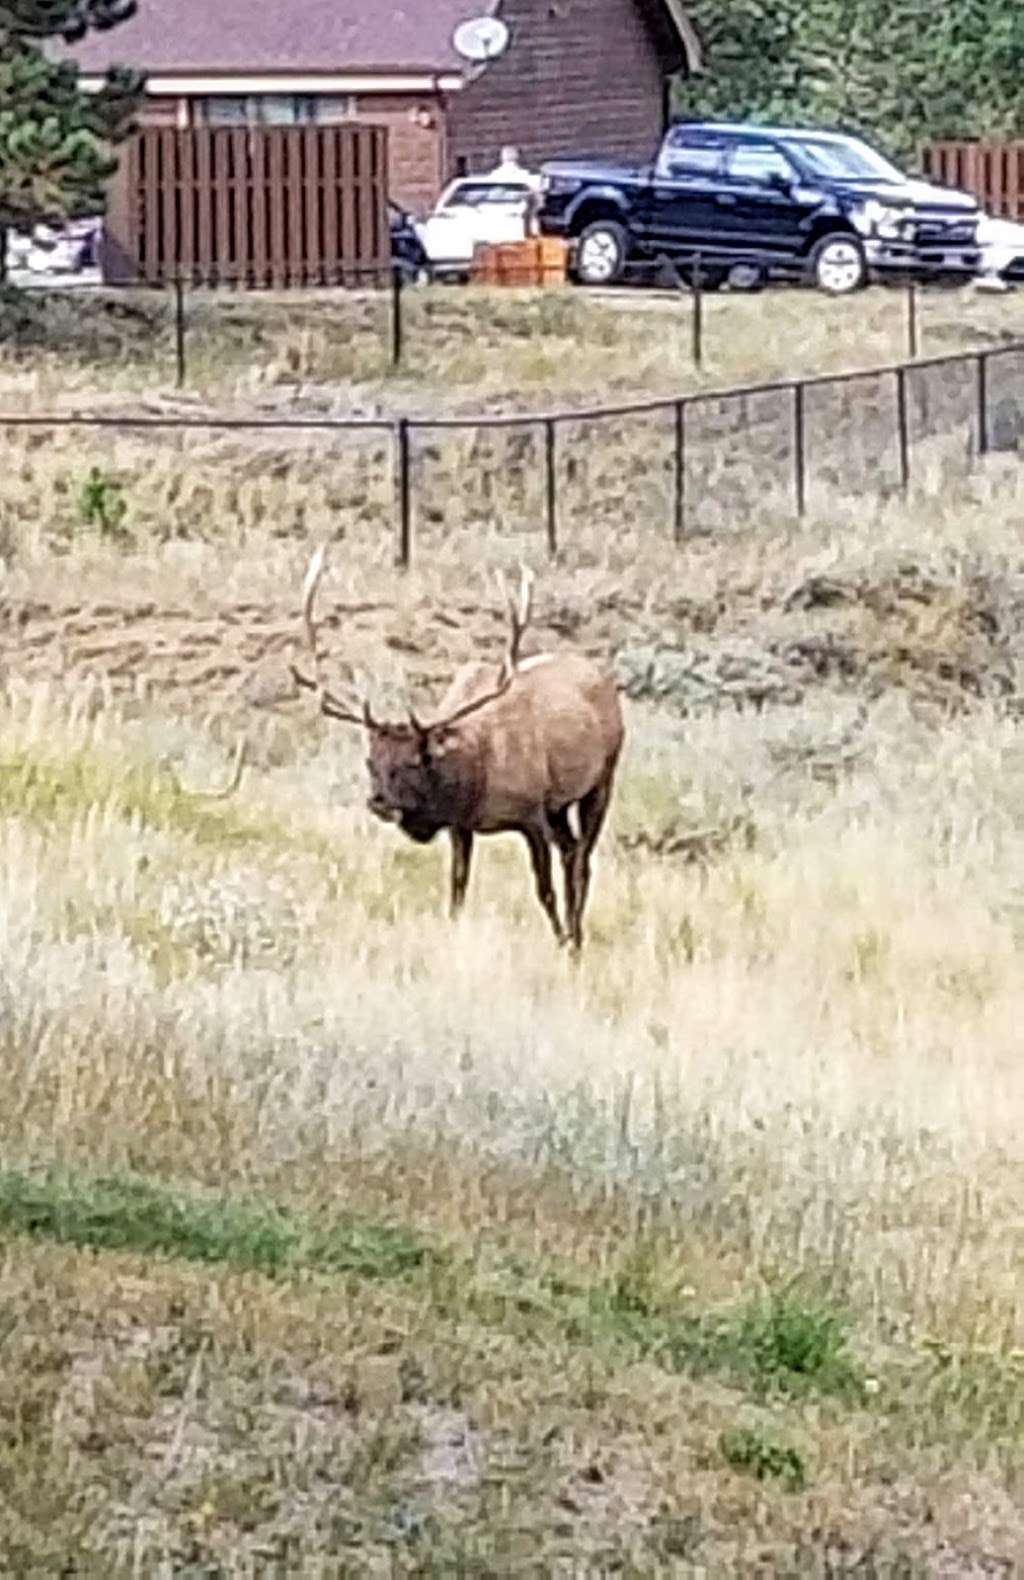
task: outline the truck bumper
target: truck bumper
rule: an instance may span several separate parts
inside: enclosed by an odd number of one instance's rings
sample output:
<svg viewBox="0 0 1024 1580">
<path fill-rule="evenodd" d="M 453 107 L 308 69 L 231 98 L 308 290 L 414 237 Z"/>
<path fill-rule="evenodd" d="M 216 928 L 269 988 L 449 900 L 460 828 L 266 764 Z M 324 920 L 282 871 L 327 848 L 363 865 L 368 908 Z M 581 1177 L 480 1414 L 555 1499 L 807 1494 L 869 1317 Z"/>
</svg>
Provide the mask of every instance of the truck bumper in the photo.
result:
<svg viewBox="0 0 1024 1580">
<path fill-rule="evenodd" d="M 865 241 L 865 255 L 869 269 L 880 276 L 896 274 L 912 275 L 923 280 L 931 278 L 950 277 L 971 278 L 981 267 L 981 249 L 975 245 L 954 245 L 942 248 L 920 248 L 909 242 L 893 241 L 870 238 Z"/>
</svg>

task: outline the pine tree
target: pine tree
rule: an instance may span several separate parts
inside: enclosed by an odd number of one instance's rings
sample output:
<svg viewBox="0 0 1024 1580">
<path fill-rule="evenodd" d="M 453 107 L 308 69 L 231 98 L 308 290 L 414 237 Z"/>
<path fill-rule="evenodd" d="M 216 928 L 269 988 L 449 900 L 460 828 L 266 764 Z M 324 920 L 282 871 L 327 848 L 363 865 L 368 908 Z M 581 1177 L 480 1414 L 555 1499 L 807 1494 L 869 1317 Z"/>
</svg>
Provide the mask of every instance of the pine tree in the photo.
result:
<svg viewBox="0 0 1024 1580">
<path fill-rule="evenodd" d="M 676 104 L 683 113 L 756 120 L 835 126 L 865 135 L 889 153 L 909 160 L 927 138 L 1020 135 L 1024 130 L 1024 5 L 1014 0 L 888 0 L 689 0 L 689 10 L 704 41 L 706 75 L 680 83 Z"/>
<path fill-rule="evenodd" d="M 135 13 L 136 0 L 0 0 L 0 261 L 3 255 L 3 233 L 10 229 L 28 231 L 38 222 L 58 223 L 103 212 L 105 187 L 116 166 L 111 147 L 128 132 L 145 83 L 137 73 L 121 68 L 111 71 L 99 92 L 85 92 L 79 85 L 77 67 L 47 45 L 76 42 L 90 29 L 111 28 Z"/>
</svg>

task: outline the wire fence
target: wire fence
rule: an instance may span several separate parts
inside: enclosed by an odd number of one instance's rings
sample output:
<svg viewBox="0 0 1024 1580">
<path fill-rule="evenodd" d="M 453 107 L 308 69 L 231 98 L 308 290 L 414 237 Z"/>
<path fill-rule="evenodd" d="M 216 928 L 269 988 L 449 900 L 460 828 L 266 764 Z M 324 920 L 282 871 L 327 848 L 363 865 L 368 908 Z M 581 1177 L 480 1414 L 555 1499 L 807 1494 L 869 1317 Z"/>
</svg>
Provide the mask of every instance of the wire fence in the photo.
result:
<svg viewBox="0 0 1024 1580">
<path fill-rule="evenodd" d="M 72 430 L 76 433 L 342 435 L 372 440 L 374 453 L 364 464 L 362 487 L 390 455 L 390 504 L 383 507 L 393 530 L 395 561 L 410 567 L 419 546 L 430 553 L 429 524 L 442 520 L 455 488 L 475 490 L 481 517 L 493 512 L 499 492 L 515 476 L 519 481 L 517 515 L 535 523 L 539 513 L 547 552 L 554 557 L 571 545 L 574 523 L 615 520 L 615 511 L 643 512 L 645 528 L 660 530 L 678 544 L 709 527 L 708 506 L 717 505 L 719 518 L 749 519 L 752 505 L 773 497 L 798 519 L 807 513 L 811 493 L 906 492 L 911 484 L 917 445 L 930 437 L 958 435 L 968 465 L 993 449 L 1016 450 L 1024 436 L 1024 346 L 1023 342 L 861 371 L 763 383 L 611 405 L 523 413 L 408 417 L 234 417 L 162 415 L 0 413 L 0 432 Z M 447 440 L 459 448 L 445 468 L 436 447 Z M 637 493 L 654 480 L 656 493 Z"/>
<path fill-rule="evenodd" d="M 350 501 L 371 476 L 379 496 L 381 474 L 390 473 L 375 519 L 390 522 L 398 565 L 409 567 L 418 548 L 430 552 L 429 525 L 443 519 L 457 489 L 472 495 L 479 518 L 494 519 L 509 499 L 512 516 L 542 527 L 548 554 L 559 555 L 582 516 L 610 530 L 624 512 L 681 543 L 691 532 L 709 530 L 709 517 L 748 519 L 752 500 L 777 499 L 798 518 L 807 514 L 812 493 L 907 492 L 921 440 L 959 434 L 969 463 L 994 448 L 1015 449 L 1024 437 L 1024 340 L 941 356 L 919 358 L 918 284 L 906 281 L 904 327 L 907 359 L 872 369 L 780 380 L 581 408 L 476 415 L 242 417 L 0 412 L 0 432 L 55 429 L 130 434 L 162 432 L 349 435 L 373 440 L 373 455 L 347 488 Z M 388 296 L 387 357 L 397 367 L 407 346 L 404 272 L 398 269 L 368 272 L 370 283 Z M 184 280 L 172 283 L 177 382 L 186 383 L 189 286 Z M 683 284 L 692 302 L 692 361 L 699 366 L 705 357 L 700 260 Z M 435 450 L 448 442 L 458 454 L 445 468 Z M 325 454 L 324 469 L 339 462 Z"/>
<path fill-rule="evenodd" d="M 173 309 L 175 382 L 180 389 L 189 383 L 190 301 L 201 294 L 237 297 L 245 282 L 226 279 L 206 284 L 188 272 L 155 284 L 111 285 L 97 279 L 64 279 L 59 285 L 19 279 L 18 290 L 28 295 L 87 292 L 129 296 L 132 292 L 155 296 L 170 294 Z M 394 372 L 403 366 L 410 337 L 404 296 L 421 270 L 411 262 L 396 259 L 389 267 L 349 265 L 334 279 L 308 289 L 314 293 L 329 288 L 362 289 L 387 299 L 387 314 L 381 318 L 382 366 Z M 693 368 L 701 370 L 706 362 L 708 331 L 704 300 L 712 271 L 737 260 L 734 252 L 727 257 L 710 251 L 697 252 L 689 263 L 676 263 L 665 257 L 650 261 L 638 271 L 643 283 L 679 294 L 687 300 L 690 317 L 689 343 Z M 927 280 L 911 275 L 894 282 L 904 291 L 904 341 L 908 358 L 916 359 L 919 351 L 919 292 Z M 772 256 L 750 250 L 739 260 L 747 265 L 768 267 L 775 261 Z M 244 291 L 247 300 L 258 300 L 261 293 Z M 17 336 L 10 343 L 17 349 Z"/>
</svg>

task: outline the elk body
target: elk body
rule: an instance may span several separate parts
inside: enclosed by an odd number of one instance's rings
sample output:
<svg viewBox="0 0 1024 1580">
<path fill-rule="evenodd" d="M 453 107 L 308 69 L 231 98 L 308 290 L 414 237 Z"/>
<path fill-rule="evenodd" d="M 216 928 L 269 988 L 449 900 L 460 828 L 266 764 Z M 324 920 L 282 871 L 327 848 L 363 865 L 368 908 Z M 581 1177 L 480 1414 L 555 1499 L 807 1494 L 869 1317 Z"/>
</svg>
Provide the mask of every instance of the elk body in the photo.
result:
<svg viewBox="0 0 1024 1580">
<path fill-rule="evenodd" d="M 525 573 L 519 608 L 510 607 L 512 638 L 497 677 L 493 665 L 470 663 L 457 672 L 432 722 L 422 724 L 411 712 L 407 723 L 377 722 L 367 703 L 357 714 L 322 685 L 313 608 L 325 556 L 321 548 L 313 557 L 304 583 L 303 622 L 316 669 L 315 680 L 293 671 L 299 684 L 318 693 L 323 714 L 364 728 L 368 736 L 369 811 L 421 844 L 448 830 L 452 848 L 450 901 L 455 916 L 465 900 L 475 836 L 509 832 L 521 833 L 529 848 L 538 897 L 558 940 L 580 950 L 593 850 L 606 816 L 625 734 L 619 699 L 614 683 L 585 656 L 566 652 L 519 658 L 519 645 L 530 615 L 530 591 Z M 552 850 L 559 851 L 564 875 L 565 919 L 560 918 L 552 874 Z"/>
</svg>

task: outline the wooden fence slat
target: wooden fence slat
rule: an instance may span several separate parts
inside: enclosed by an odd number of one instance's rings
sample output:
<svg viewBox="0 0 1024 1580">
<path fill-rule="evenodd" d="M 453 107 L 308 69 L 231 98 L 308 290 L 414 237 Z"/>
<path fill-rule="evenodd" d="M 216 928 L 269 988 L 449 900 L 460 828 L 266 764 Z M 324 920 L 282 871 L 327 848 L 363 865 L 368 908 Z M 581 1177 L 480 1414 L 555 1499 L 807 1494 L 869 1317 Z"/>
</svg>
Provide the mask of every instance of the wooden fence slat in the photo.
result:
<svg viewBox="0 0 1024 1580">
<path fill-rule="evenodd" d="M 195 166 L 196 150 L 194 142 L 179 140 L 177 149 L 179 197 L 178 202 L 178 240 L 180 273 L 190 276 L 193 272 L 193 260 L 196 254 L 195 221 L 196 216 L 195 193 Z"/>
<path fill-rule="evenodd" d="M 251 250 L 250 279 L 256 289 L 262 289 L 269 281 L 269 249 L 267 245 L 267 147 L 264 137 L 254 136 L 253 131 L 247 131 L 247 148 L 249 197 Z"/>
<path fill-rule="evenodd" d="M 1014 139 L 1005 141 L 963 141 L 941 140 L 925 145 L 921 152 L 921 164 L 928 176 L 936 182 L 973 193 L 987 212 L 1016 220 L 1024 219 L 1024 140 Z"/>
<path fill-rule="evenodd" d="M 159 197 L 162 180 L 162 147 L 158 136 L 150 136 L 147 140 L 146 154 L 143 173 L 144 193 L 145 229 L 141 262 L 141 278 L 147 283 L 157 279 L 161 214 Z"/>
<path fill-rule="evenodd" d="M 322 210 L 320 179 L 322 139 L 318 138 L 315 127 L 302 127 L 304 231 L 304 256 L 307 284 L 323 283 Z"/>
<path fill-rule="evenodd" d="M 323 164 L 322 169 L 323 263 L 325 284 L 336 285 L 339 279 L 340 236 L 339 229 L 340 220 L 339 197 L 339 161 L 338 157 L 339 129 L 335 127 L 326 128 L 322 141 Z"/>
<path fill-rule="evenodd" d="M 216 169 L 215 180 L 215 268 L 218 281 L 222 283 L 231 276 L 230 216 L 230 169 L 231 131 L 227 128 L 215 128 L 212 132 L 211 147 L 214 153 Z"/>
<path fill-rule="evenodd" d="M 371 251 L 374 262 L 386 265 L 390 257 L 390 230 L 387 219 L 386 201 L 387 183 L 386 143 L 378 128 L 368 128 L 372 160 L 372 186 L 371 191 L 372 213 L 372 236 Z"/>
<path fill-rule="evenodd" d="M 355 250 L 357 258 L 361 264 L 370 257 L 372 244 L 372 199 L 368 201 L 370 183 L 372 179 L 369 139 L 361 136 L 356 139 L 354 146 L 356 165 L 356 231 Z"/>
<path fill-rule="evenodd" d="M 315 127 L 144 129 L 126 144 L 110 194 L 103 252 L 105 278 L 161 283 L 180 276 L 196 283 L 230 283 L 257 288 L 365 282 L 369 272 L 385 269 L 391 255 L 387 205 L 387 129 L 362 125 Z"/>
<path fill-rule="evenodd" d="M 350 283 L 350 277 L 347 272 L 358 259 L 356 240 L 357 223 L 356 218 L 356 171 L 355 152 L 357 144 L 354 137 L 345 135 L 345 129 L 341 132 L 339 148 L 340 162 L 341 231 L 339 248 L 341 267 L 341 283 Z"/>
<path fill-rule="evenodd" d="M 289 213 L 288 238 L 289 284 L 296 288 L 305 284 L 304 167 L 304 148 L 301 128 L 296 134 L 286 133 L 285 140 L 289 162 Z"/>
<path fill-rule="evenodd" d="M 245 128 L 239 127 L 231 130 L 231 166 L 232 170 L 231 195 L 232 272 L 236 284 L 242 286 L 251 285 L 251 264 L 252 250 L 250 216 L 250 195 L 248 137 Z"/>
</svg>

